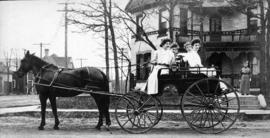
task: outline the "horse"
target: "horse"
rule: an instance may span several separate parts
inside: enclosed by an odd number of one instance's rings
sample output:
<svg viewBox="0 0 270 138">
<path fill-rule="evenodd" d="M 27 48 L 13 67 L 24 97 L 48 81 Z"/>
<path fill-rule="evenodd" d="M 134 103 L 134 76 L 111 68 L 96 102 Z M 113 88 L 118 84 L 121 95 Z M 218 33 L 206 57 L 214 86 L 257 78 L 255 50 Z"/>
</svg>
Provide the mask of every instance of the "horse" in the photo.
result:
<svg viewBox="0 0 270 138">
<path fill-rule="evenodd" d="M 87 88 L 93 91 L 102 91 L 109 94 L 109 83 L 106 75 L 100 70 L 96 68 L 92 67 L 84 67 L 76 69 L 62 69 L 52 64 L 50 64 L 43 60 L 37 57 L 33 54 L 30 54 L 28 50 L 21 62 L 20 66 L 18 70 L 14 72 L 14 76 L 23 77 L 27 72 L 32 71 L 35 77 L 36 89 L 39 96 L 40 101 L 41 105 L 41 122 L 38 128 L 39 130 L 43 130 L 45 125 L 45 117 L 47 98 L 50 101 L 53 114 L 55 118 L 55 122 L 54 129 L 58 131 L 59 120 L 57 114 L 56 97 L 70 97 L 78 95 L 82 93 L 82 92 L 71 89 L 70 90 L 53 87 L 54 86 L 58 86 L 70 88 Z M 107 118 L 106 119 L 106 124 L 108 128 L 111 124 L 109 112 L 110 98 L 108 95 L 100 94 L 97 92 L 90 94 L 94 99 L 98 108 L 99 113 L 99 117 L 98 122 L 95 128 L 99 130 L 103 124 L 103 117 Z"/>
</svg>

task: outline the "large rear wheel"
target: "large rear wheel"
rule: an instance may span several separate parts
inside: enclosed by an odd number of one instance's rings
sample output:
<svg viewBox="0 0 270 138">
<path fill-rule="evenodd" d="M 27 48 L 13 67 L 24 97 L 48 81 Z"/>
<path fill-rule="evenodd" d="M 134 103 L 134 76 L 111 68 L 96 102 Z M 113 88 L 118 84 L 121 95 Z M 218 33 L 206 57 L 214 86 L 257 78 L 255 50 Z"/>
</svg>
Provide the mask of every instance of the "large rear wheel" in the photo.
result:
<svg viewBox="0 0 270 138">
<path fill-rule="evenodd" d="M 222 80 L 215 78 L 207 78 L 195 82 L 186 90 L 181 100 L 181 110 L 183 117 L 187 122 L 190 127 L 195 130 L 202 133 L 214 133 L 214 134 L 223 132 L 230 128 L 235 122 L 237 120 L 240 108 L 240 104 L 238 96 L 236 90 L 232 88 L 229 84 Z"/>
</svg>

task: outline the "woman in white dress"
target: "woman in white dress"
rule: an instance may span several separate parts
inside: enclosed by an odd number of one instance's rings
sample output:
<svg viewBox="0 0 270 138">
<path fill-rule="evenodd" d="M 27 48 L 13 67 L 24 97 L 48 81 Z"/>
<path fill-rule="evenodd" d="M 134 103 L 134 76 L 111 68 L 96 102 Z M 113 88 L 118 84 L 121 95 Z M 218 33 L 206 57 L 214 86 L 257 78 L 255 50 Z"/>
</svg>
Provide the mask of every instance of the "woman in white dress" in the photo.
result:
<svg viewBox="0 0 270 138">
<path fill-rule="evenodd" d="M 203 67 L 202 62 L 201 64 L 201 59 L 198 53 L 198 51 L 201 45 L 200 44 L 200 40 L 198 39 L 194 39 L 191 43 L 189 42 L 185 43 L 185 45 L 184 45 L 187 51 L 187 53 L 180 53 L 177 55 L 182 56 L 183 56 L 183 60 L 186 62 L 188 62 L 190 68 L 191 67 Z"/>
<path fill-rule="evenodd" d="M 173 53 L 170 49 L 171 40 L 169 39 L 165 39 L 161 42 L 160 47 L 160 48 L 154 52 L 152 58 L 151 62 L 154 64 L 151 74 L 150 74 L 146 84 L 147 88 L 147 93 L 150 94 L 157 94 L 158 92 L 158 71 L 163 68 L 168 68 L 174 63 L 175 57 Z M 141 90 L 144 90 L 145 92 L 146 87 L 145 87 Z M 163 73 L 167 73 L 165 72 L 160 72 Z"/>
</svg>

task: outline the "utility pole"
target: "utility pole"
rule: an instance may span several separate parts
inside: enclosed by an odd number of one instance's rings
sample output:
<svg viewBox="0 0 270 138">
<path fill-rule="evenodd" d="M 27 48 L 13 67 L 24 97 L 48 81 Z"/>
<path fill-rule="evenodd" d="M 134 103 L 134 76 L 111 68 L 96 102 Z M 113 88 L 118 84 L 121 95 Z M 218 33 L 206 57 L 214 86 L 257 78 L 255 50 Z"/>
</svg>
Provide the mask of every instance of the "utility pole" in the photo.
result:
<svg viewBox="0 0 270 138">
<path fill-rule="evenodd" d="M 68 17 L 67 19 L 68 11 L 68 5 L 70 4 L 74 4 L 72 3 L 64 2 L 66 3 L 58 3 L 60 4 L 64 4 L 65 6 L 64 10 L 58 10 L 58 11 L 66 13 L 65 14 L 65 66 L 67 69 L 68 65 Z"/>
<path fill-rule="evenodd" d="M 38 44 L 32 44 L 35 45 L 39 45 L 40 47 L 40 57 L 42 60 L 42 49 L 44 45 L 51 45 L 47 43 L 47 44 L 41 42 Z"/>
<path fill-rule="evenodd" d="M 88 59 L 79 58 L 76 60 L 80 60 L 80 65 L 82 68 L 82 62 L 83 60 L 87 60 Z"/>
</svg>

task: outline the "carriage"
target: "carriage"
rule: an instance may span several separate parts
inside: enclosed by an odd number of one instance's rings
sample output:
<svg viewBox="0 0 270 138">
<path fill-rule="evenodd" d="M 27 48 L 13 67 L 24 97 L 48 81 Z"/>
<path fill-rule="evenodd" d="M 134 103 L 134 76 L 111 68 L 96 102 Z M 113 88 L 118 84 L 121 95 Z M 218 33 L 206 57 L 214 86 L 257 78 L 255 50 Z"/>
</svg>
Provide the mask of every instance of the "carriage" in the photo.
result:
<svg viewBox="0 0 270 138">
<path fill-rule="evenodd" d="M 106 117 L 106 124 L 110 126 L 109 107 L 109 96 L 114 96 L 119 98 L 115 103 L 115 114 L 116 120 L 122 129 L 130 133 L 144 133 L 150 130 L 161 120 L 163 113 L 163 104 L 161 103 L 159 98 L 163 96 L 167 91 L 165 91 L 168 87 L 173 88 L 178 97 L 180 97 L 179 102 L 174 104 L 180 108 L 182 117 L 193 130 L 203 133 L 220 133 L 227 130 L 234 124 L 238 117 L 240 106 L 239 100 L 236 89 L 235 89 L 226 82 L 219 78 L 220 71 L 204 68 L 189 68 L 180 64 L 171 68 L 163 68 L 158 71 L 159 90 L 158 94 L 150 95 L 142 91 L 137 90 L 133 90 L 125 94 L 113 93 L 108 93 L 108 83 L 106 75 L 97 69 L 87 67 L 74 70 L 60 69 L 53 65 L 49 64 L 35 56 L 30 54 L 28 50 L 25 56 L 18 71 L 16 72 L 18 76 L 22 76 L 29 71 L 32 70 L 36 78 L 35 83 L 37 91 L 38 89 L 41 103 L 41 110 L 42 120 L 39 129 L 44 129 L 45 121 L 46 100 L 49 98 L 55 118 L 55 124 L 54 128 L 58 129 L 59 122 L 57 114 L 55 99 L 56 96 L 74 96 L 83 93 L 88 93 L 92 95 L 96 101 L 100 113 L 97 128 L 100 128 L 103 122 L 102 120 L 103 116 Z"/>
<path fill-rule="evenodd" d="M 240 104 L 236 89 L 235 89 L 226 82 L 220 79 L 220 71 L 210 68 L 204 68 L 196 67 L 192 68 L 178 64 L 176 67 L 160 69 L 158 73 L 158 94 L 153 95 L 149 95 L 141 91 L 133 91 L 122 96 L 118 102 L 115 111 L 118 124 L 126 131 L 132 133 L 143 133 L 148 131 L 156 125 L 161 120 L 163 113 L 163 105 L 158 98 L 162 97 L 166 93 L 170 92 L 176 94 L 180 97 L 180 101 L 172 105 L 165 105 L 168 106 L 179 106 L 183 118 L 193 130 L 202 133 L 211 133 L 215 134 L 223 132 L 230 128 L 235 122 L 237 120 L 240 108 Z M 169 86 L 170 90 L 166 90 Z"/>
</svg>

